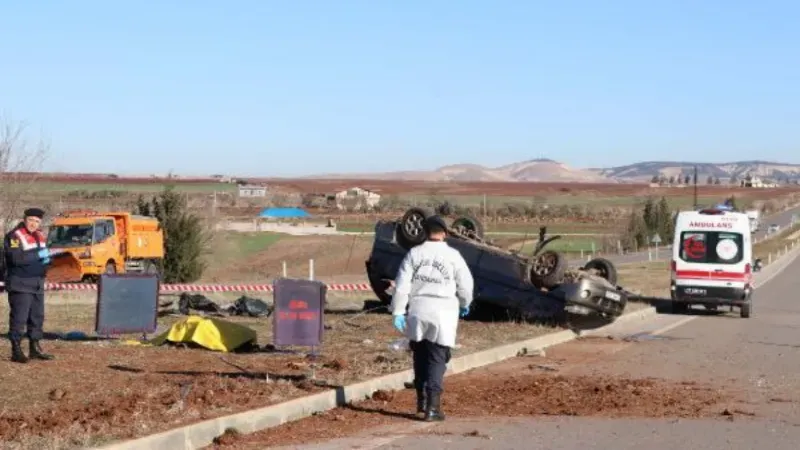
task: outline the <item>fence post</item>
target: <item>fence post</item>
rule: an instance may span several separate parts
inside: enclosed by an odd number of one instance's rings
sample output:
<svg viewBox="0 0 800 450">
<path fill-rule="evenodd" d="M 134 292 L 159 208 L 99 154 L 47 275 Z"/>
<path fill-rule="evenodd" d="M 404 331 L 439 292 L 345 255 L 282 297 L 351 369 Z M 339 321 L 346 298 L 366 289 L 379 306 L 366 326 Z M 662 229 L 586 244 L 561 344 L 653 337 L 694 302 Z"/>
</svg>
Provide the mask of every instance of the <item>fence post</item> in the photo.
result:
<svg viewBox="0 0 800 450">
<path fill-rule="evenodd" d="M 309 280 L 314 280 L 314 259 L 309 259 Z"/>
<path fill-rule="evenodd" d="M 285 279 L 287 276 L 287 268 L 286 261 L 282 261 L 282 275 Z"/>
<path fill-rule="evenodd" d="M 772 253 L 770 252 L 768 256 L 768 264 L 771 264 L 772 262 Z"/>
</svg>

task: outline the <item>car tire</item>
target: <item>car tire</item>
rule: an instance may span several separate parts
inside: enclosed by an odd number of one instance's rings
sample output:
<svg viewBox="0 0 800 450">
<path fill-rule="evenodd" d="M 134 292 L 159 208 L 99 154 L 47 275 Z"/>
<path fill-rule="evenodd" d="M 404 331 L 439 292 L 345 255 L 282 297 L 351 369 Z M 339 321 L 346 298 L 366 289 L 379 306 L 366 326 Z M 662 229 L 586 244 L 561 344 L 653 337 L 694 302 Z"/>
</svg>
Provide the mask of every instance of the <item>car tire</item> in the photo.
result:
<svg viewBox="0 0 800 450">
<path fill-rule="evenodd" d="M 398 239 L 402 246 L 408 249 L 424 242 L 427 238 L 423 225 L 426 219 L 434 215 L 433 211 L 427 208 L 419 207 L 414 207 L 407 210 L 398 223 L 398 232 L 400 239 Z"/>
<path fill-rule="evenodd" d="M 483 225 L 480 220 L 472 216 L 467 215 L 458 217 L 452 222 L 451 227 L 454 228 L 462 227 L 468 231 L 472 231 L 478 238 L 483 239 L 485 230 Z"/>
<path fill-rule="evenodd" d="M 596 270 L 599 276 L 605 279 L 613 285 L 617 284 L 618 277 L 616 269 L 612 262 L 603 258 L 595 258 L 586 263 L 586 265 L 582 268 L 585 270 Z"/>
<path fill-rule="evenodd" d="M 563 281 L 567 267 L 567 261 L 560 253 L 553 251 L 545 251 L 535 257 L 533 261 L 528 266 L 528 274 L 530 283 L 539 289 L 543 288 L 550 289 L 561 284 Z"/>
</svg>

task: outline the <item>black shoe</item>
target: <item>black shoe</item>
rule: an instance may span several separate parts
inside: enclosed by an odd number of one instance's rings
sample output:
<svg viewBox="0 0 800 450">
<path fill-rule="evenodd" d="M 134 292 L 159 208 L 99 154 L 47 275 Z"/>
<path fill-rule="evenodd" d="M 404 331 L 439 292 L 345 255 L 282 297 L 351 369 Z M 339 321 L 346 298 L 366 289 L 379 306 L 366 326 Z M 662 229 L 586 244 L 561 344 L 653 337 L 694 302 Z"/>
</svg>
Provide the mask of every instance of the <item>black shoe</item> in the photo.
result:
<svg viewBox="0 0 800 450">
<path fill-rule="evenodd" d="M 441 394 L 428 393 L 428 397 L 429 401 L 426 408 L 424 420 L 428 422 L 440 421 L 444 421 L 445 417 L 441 410 Z"/>
<path fill-rule="evenodd" d="M 418 389 L 416 390 L 417 398 L 417 411 L 415 411 L 419 414 L 422 414 L 426 412 L 426 400 L 425 391 L 422 389 Z"/>
<path fill-rule="evenodd" d="M 44 353 L 42 351 L 38 340 L 30 340 L 30 358 L 32 359 L 47 360 L 51 360 L 55 358 L 52 355 Z"/>
<path fill-rule="evenodd" d="M 24 353 L 22 349 L 21 344 L 19 340 L 11 340 L 12 352 L 11 361 L 19 363 L 26 363 L 30 360 Z"/>
</svg>

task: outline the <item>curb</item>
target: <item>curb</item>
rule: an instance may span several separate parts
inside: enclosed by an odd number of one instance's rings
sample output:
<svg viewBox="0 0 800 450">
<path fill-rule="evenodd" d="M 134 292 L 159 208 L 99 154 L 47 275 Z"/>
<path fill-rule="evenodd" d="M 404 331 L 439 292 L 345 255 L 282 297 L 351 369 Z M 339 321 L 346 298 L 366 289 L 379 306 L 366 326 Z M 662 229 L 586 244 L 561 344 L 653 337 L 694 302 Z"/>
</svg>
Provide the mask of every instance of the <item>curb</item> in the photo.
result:
<svg viewBox="0 0 800 450">
<path fill-rule="evenodd" d="M 377 390 L 399 390 L 405 388 L 405 383 L 413 379 L 413 369 L 402 371 L 282 403 L 204 421 L 136 439 L 93 448 L 97 450 L 195 450 L 212 444 L 214 439 L 229 428 L 235 428 L 242 433 L 247 434 L 277 426 L 357 401 L 367 399 Z M 465 355 L 451 360 L 445 376 L 449 376 L 526 354 L 531 352 L 571 341 L 580 336 L 600 333 L 616 324 L 646 319 L 658 314 L 653 306 L 622 315 L 610 324 L 582 333 L 565 330 Z"/>
</svg>

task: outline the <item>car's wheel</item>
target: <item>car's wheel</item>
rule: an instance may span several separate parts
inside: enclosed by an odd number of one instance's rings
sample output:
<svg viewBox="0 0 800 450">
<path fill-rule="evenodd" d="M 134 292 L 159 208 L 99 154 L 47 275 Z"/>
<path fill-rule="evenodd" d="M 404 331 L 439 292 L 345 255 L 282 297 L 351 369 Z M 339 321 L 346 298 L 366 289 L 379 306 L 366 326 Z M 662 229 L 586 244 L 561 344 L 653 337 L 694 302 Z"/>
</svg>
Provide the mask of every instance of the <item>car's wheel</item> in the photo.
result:
<svg viewBox="0 0 800 450">
<path fill-rule="evenodd" d="M 412 247 L 423 243 L 427 237 L 423 225 L 425 220 L 429 217 L 433 215 L 432 211 L 426 208 L 418 207 L 413 207 L 406 211 L 400 220 L 398 230 L 403 241 L 407 246 Z"/>
<path fill-rule="evenodd" d="M 474 233 L 478 238 L 483 239 L 484 235 L 484 227 L 482 223 L 476 218 L 472 216 L 461 216 L 456 218 L 451 225 L 452 228 L 457 229 L 462 229 L 468 232 Z"/>
<path fill-rule="evenodd" d="M 536 257 L 529 266 L 528 275 L 529 273 L 529 281 L 538 288 L 543 288 L 550 289 L 562 283 L 567 267 L 567 262 L 563 256 L 559 253 L 554 251 L 544 251 Z"/>
<path fill-rule="evenodd" d="M 740 317 L 743 318 L 750 318 L 751 314 L 751 304 L 752 303 L 749 302 L 742 304 L 740 308 Z"/>
<path fill-rule="evenodd" d="M 596 258 L 587 262 L 583 268 L 586 270 L 592 270 L 596 271 L 598 275 L 606 280 L 613 285 L 616 285 L 618 277 L 616 269 L 612 262 L 603 258 Z"/>
</svg>

